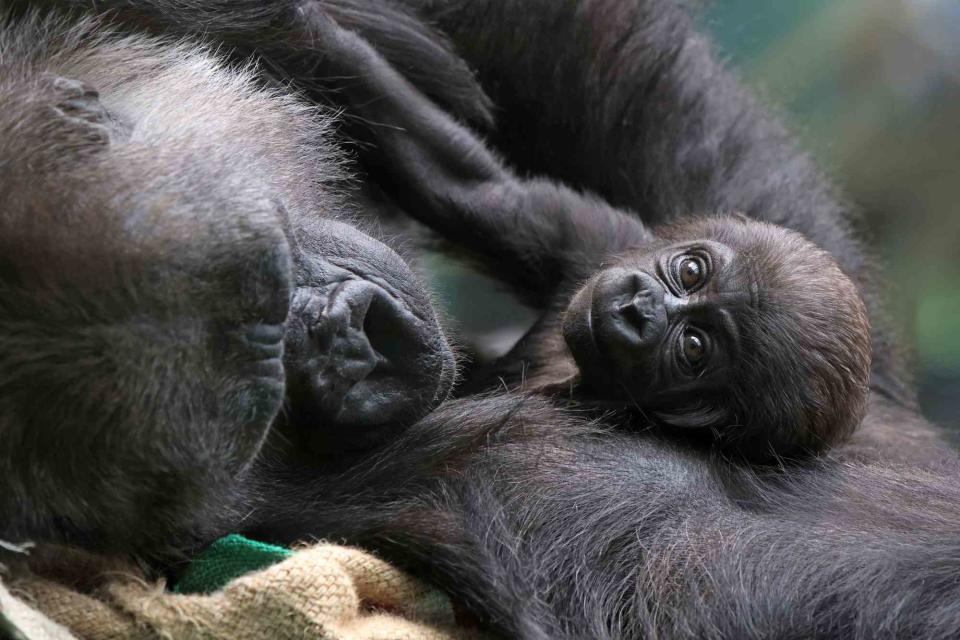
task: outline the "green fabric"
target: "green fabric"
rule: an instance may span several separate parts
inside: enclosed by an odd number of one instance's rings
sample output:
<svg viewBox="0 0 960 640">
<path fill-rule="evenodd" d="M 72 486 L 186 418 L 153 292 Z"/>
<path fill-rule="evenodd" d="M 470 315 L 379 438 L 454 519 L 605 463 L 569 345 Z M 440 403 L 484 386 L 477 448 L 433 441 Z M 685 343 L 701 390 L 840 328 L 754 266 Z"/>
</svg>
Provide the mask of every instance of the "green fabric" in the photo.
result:
<svg viewBox="0 0 960 640">
<path fill-rule="evenodd" d="M 292 554 L 290 550 L 281 547 L 251 540 L 237 534 L 231 534 L 216 541 L 190 562 L 186 570 L 174 587 L 173 592 L 188 594 L 193 593 L 209 593 L 219 590 L 232 580 L 243 575 L 265 568 L 283 560 Z"/>
</svg>

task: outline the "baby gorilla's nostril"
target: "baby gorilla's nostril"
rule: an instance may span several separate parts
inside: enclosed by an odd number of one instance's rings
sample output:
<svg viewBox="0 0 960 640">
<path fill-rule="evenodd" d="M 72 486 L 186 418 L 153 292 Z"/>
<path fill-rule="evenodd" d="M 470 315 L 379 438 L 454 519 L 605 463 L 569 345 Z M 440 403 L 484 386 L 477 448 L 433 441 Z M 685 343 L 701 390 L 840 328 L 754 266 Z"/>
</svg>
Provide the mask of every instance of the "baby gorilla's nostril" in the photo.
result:
<svg viewBox="0 0 960 640">
<path fill-rule="evenodd" d="M 655 276 L 640 270 L 633 271 L 621 270 L 600 282 L 595 292 L 594 305 L 594 329 L 599 347 L 606 357 L 624 361 L 624 367 L 635 365 L 639 352 L 654 347 L 664 333 L 666 321 L 663 304 L 664 290 Z"/>
<path fill-rule="evenodd" d="M 657 295 L 649 290 L 645 289 L 638 292 L 627 302 L 618 307 L 619 313 L 631 324 L 641 332 L 648 323 L 656 319 L 658 307 L 659 307 Z"/>
<path fill-rule="evenodd" d="M 662 307 L 663 291 L 657 282 L 647 273 L 640 271 L 635 271 L 622 277 L 615 293 L 617 303 L 615 307 L 619 317 L 643 335 L 645 328 L 652 322 L 655 322 Z"/>
</svg>

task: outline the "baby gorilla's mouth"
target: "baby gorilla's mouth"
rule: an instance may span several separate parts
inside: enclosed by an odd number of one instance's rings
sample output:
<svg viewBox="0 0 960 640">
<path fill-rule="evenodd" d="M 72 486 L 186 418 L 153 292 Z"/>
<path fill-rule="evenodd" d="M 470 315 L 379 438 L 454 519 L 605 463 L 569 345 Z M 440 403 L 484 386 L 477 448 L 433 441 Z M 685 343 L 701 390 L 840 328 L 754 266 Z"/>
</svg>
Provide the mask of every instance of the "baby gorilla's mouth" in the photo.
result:
<svg viewBox="0 0 960 640">
<path fill-rule="evenodd" d="M 438 360 L 442 351 L 441 340 L 432 326 L 417 317 L 383 287 L 365 280 L 348 279 L 326 288 L 301 288 L 295 293 L 288 322 L 285 360 L 292 411 L 298 414 L 298 423 L 308 425 L 329 435 L 332 442 L 362 446 L 366 441 L 380 438 L 380 427 L 395 427 L 415 419 L 436 393 Z"/>
</svg>

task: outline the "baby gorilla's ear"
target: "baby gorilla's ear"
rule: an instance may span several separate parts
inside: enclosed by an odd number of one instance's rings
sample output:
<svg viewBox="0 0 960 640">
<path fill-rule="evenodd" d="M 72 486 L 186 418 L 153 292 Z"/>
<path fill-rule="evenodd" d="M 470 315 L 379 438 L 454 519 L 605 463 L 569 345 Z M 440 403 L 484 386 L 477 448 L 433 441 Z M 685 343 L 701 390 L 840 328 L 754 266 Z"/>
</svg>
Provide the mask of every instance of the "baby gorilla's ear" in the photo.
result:
<svg viewBox="0 0 960 640">
<path fill-rule="evenodd" d="M 652 412 L 656 419 L 662 423 L 669 426 L 684 429 L 695 429 L 716 428 L 721 429 L 729 425 L 733 417 L 729 408 L 702 403 L 694 405 Z"/>
<path fill-rule="evenodd" d="M 107 146 L 109 142 L 109 116 L 101 102 L 97 90 L 82 81 L 47 73 L 40 76 L 41 91 L 49 98 L 50 103 L 46 108 L 53 121 L 50 132 L 52 136 L 50 142 L 60 148 L 84 152 L 90 152 Z"/>
</svg>

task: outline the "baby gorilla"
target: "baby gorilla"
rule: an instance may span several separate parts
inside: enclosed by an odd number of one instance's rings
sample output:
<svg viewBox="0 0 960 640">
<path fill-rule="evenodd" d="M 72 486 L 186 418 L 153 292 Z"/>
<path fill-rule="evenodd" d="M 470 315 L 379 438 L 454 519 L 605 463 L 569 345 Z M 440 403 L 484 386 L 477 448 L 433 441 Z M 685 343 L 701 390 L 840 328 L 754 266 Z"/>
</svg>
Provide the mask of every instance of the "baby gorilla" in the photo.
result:
<svg viewBox="0 0 960 640">
<path fill-rule="evenodd" d="M 378 148 L 368 160 L 371 170 L 412 215 L 478 257 L 486 267 L 544 313 L 529 334 L 506 357 L 481 374 L 482 385 L 502 380 L 606 410 L 622 410 L 631 427 L 662 426 L 673 432 L 706 433 L 725 450 L 757 461 L 821 450 L 850 435 L 864 414 L 870 366 L 869 327 L 864 305 L 853 282 L 842 273 L 831 256 L 792 231 L 739 216 L 701 216 L 650 231 L 634 216 L 549 181 L 517 179 L 470 133 L 421 95 L 356 34 L 343 30 L 314 7 L 311 18 L 329 56 L 324 72 L 350 80 L 341 87 L 365 121 L 381 125 L 371 131 Z"/>
<path fill-rule="evenodd" d="M 398 254 L 350 225 L 330 219 L 345 208 L 338 196 L 342 163 L 331 142 L 329 116 L 282 93 L 263 88 L 252 68 L 232 69 L 201 47 L 143 36 L 119 34 L 99 22 L 30 17 L 0 17 L 0 346 L 0 539 L 60 539 L 118 550 L 150 551 L 177 546 L 184 532 L 201 532 L 215 514 L 229 514 L 237 488 L 277 417 L 298 419 L 330 451 L 361 446 L 421 417 L 446 396 L 452 384 L 454 359 L 424 290 Z M 280 414 L 286 388 L 290 407 Z"/>
<path fill-rule="evenodd" d="M 870 361 L 868 320 L 857 290 L 831 257 L 792 231 L 743 218 L 718 216 L 693 219 L 659 230 L 655 239 L 620 254 L 594 275 L 573 296 L 561 319 L 562 335 L 576 363 L 584 395 L 595 403 L 619 402 L 640 408 L 665 426 L 715 430 L 721 441 L 756 459 L 774 454 L 787 455 L 800 449 L 817 450 L 852 433 L 864 412 Z M 559 355 L 543 351 L 534 360 L 558 361 Z M 549 372 L 541 379 L 549 386 Z"/>
</svg>

